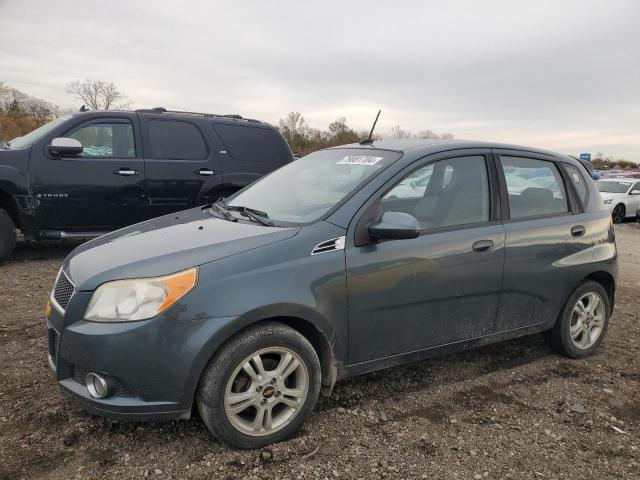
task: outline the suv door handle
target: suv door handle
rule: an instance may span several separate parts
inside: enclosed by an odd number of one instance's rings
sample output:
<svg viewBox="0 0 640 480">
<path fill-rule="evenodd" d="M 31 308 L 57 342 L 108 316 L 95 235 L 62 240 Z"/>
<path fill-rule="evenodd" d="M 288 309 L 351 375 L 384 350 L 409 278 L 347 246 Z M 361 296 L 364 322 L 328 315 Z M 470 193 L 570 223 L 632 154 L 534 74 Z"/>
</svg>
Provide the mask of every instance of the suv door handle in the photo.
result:
<svg viewBox="0 0 640 480">
<path fill-rule="evenodd" d="M 121 168 L 118 170 L 114 170 L 114 174 L 122 176 L 133 176 L 138 174 L 138 171 L 127 168 Z"/>
<path fill-rule="evenodd" d="M 474 242 L 472 246 L 473 250 L 477 252 L 481 252 L 490 250 L 494 245 L 494 242 L 491 240 L 481 240 Z"/>
<path fill-rule="evenodd" d="M 196 173 L 203 176 L 210 176 L 215 174 L 216 173 L 212 170 L 205 168 L 201 168 L 201 169 L 196 171 L 195 173 Z"/>
<path fill-rule="evenodd" d="M 585 234 L 586 230 L 584 226 L 580 225 L 578 225 L 571 228 L 571 235 L 575 237 L 579 237 Z"/>
</svg>

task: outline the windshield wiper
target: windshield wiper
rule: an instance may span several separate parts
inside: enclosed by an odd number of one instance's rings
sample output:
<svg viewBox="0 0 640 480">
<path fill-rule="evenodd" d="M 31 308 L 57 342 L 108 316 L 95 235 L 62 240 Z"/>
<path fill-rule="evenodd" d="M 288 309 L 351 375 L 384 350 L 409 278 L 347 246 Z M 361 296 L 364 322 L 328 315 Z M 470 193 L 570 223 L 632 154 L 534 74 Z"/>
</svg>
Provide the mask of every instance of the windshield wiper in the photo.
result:
<svg viewBox="0 0 640 480">
<path fill-rule="evenodd" d="M 211 209 L 220 214 L 227 220 L 233 222 L 237 222 L 237 220 L 230 211 L 223 207 L 224 203 L 224 199 L 220 199 L 211 205 Z"/>
<path fill-rule="evenodd" d="M 245 215 L 254 220 L 260 223 L 265 226 L 269 226 L 271 227 L 275 225 L 274 223 L 266 218 L 259 215 L 249 210 L 242 206 L 243 210 L 239 210 L 241 214 Z"/>
<path fill-rule="evenodd" d="M 228 206 L 224 205 L 231 211 L 237 211 L 243 215 L 248 217 L 253 220 L 265 226 L 276 226 L 272 221 L 268 219 L 268 216 L 266 212 L 263 212 L 243 206 Z"/>
</svg>

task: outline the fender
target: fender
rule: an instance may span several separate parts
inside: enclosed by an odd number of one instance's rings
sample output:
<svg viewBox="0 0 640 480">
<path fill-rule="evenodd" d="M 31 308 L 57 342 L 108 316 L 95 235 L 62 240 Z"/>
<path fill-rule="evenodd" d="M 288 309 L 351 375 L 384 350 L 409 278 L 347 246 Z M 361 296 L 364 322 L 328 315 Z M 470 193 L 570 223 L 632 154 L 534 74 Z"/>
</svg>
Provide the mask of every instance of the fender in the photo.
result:
<svg viewBox="0 0 640 480">
<path fill-rule="evenodd" d="M 9 165 L 4 165 L 0 164 L 0 189 L 6 193 L 13 196 L 27 196 L 29 192 L 28 180 L 19 169 Z"/>
<path fill-rule="evenodd" d="M 185 398 L 193 399 L 202 373 L 210 360 L 222 346 L 223 344 L 242 330 L 252 325 L 262 321 L 272 320 L 276 321 L 280 318 L 286 319 L 286 323 L 290 325 L 297 320 L 314 327 L 320 335 L 324 344 L 320 346 L 323 352 L 322 372 L 323 376 L 323 394 L 329 395 L 342 370 L 341 363 L 337 361 L 334 355 L 334 349 L 336 341 L 334 331 L 328 320 L 321 315 L 304 305 L 292 304 L 274 304 L 255 309 L 235 318 L 211 318 L 212 323 L 219 319 L 223 322 L 214 332 L 200 351 L 193 364 L 186 387 Z"/>
</svg>

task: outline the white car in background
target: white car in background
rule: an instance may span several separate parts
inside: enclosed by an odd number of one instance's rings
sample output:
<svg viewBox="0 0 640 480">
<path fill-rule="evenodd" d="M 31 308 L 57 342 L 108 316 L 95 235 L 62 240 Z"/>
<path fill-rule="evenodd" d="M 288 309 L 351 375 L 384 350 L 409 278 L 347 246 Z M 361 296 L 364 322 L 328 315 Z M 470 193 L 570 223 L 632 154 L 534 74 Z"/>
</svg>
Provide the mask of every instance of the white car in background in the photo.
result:
<svg viewBox="0 0 640 480">
<path fill-rule="evenodd" d="M 604 202 L 609 208 L 614 223 L 621 223 L 625 218 L 632 217 L 636 217 L 636 213 L 640 207 L 640 182 L 636 179 L 610 178 L 605 178 L 596 182 L 597 187 Z"/>
</svg>

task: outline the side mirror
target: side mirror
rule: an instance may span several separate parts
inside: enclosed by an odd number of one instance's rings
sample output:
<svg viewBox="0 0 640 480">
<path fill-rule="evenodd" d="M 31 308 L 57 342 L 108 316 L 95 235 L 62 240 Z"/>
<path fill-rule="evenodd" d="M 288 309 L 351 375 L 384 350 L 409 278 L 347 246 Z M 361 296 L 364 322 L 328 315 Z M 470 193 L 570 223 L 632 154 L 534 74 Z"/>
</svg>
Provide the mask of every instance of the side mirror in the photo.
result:
<svg viewBox="0 0 640 480">
<path fill-rule="evenodd" d="M 636 189 L 630 191 L 630 195 L 640 195 L 640 190 Z"/>
<path fill-rule="evenodd" d="M 396 239 L 411 239 L 420 236 L 420 227 L 416 218 L 409 214 L 401 212 L 384 212 L 380 221 L 370 223 L 367 228 L 369 237 L 375 240 Z"/>
<path fill-rule="evenodd" d="M 62 137 L 54 138 L 48 148 L 49 153 L 55 156 L 73 156 L 81 154 L 83 150 L 83 145 L 77 140 L 72 138 Z"/>
</svg>

